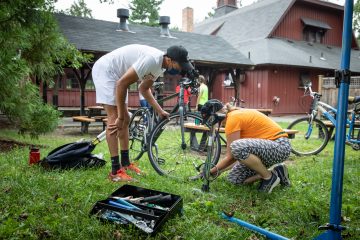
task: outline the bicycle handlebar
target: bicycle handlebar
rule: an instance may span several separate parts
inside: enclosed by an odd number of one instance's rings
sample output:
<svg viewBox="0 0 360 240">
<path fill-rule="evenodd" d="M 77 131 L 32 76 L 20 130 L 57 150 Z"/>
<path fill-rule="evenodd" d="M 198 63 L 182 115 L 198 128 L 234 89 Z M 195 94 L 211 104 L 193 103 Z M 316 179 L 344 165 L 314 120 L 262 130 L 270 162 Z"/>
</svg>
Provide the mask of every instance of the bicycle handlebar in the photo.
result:
<svg viewBox="0 0 360 240">
<path fill-rule="evenodd" d="M 311 89 L 312 84 L 310 83 L 309 83 L 304 86 L 305 90 L 304 95 L 306 95 L 307 90 L 312 98 L 319 97 L 319 98 L 323 95 L 317 92 L 312 91 L 312 87 Z M 349 104 L 356 103 L 360 102 L 360 96 L 349 96 L 348 98 L 348 102 Z"/>
</svg>

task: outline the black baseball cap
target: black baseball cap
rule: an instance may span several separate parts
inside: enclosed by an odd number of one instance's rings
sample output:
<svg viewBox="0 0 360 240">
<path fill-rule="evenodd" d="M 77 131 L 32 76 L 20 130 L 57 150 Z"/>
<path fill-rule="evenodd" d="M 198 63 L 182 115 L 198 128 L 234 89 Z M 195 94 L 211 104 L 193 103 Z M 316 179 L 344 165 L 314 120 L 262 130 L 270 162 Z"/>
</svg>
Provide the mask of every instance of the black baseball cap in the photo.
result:
<svg viewBox="0 0 360 240">
<path fill-rule="evenodd" d="M 190 71 L 194 69 L 194 68 L 192 64 L 190 62 L 188 58 L 188 52 L 183 46 L 177 45 L 173 45 L 175 46 L 172 46 L 167 49 L 166 56 L 179 63 L 180 67 L 183 69 L 181 70 Z"/>
</svg>

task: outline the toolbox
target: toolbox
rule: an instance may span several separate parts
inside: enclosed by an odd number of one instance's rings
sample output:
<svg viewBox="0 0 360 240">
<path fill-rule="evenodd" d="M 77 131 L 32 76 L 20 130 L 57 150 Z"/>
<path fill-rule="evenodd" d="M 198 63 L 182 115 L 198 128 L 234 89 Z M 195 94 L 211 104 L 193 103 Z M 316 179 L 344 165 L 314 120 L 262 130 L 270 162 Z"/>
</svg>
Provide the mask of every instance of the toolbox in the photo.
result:
<svg viewBox="0 0 360 240">
<path fill-rule="evenodd" d="M 102 221 L 112 222 L 121 226 L 128 226 L 133 225 L 148 234 L 155 234 L 164 223 L 171 217 L 178 214 L 181 215 L 183 211 L 183 200 L 180 196 L 164 192 L 153 190 L 131 185 L 124 185 L 114 192 L 106 199 L 96 202 L 89 214 L 94 215 Z"/>
</svg>

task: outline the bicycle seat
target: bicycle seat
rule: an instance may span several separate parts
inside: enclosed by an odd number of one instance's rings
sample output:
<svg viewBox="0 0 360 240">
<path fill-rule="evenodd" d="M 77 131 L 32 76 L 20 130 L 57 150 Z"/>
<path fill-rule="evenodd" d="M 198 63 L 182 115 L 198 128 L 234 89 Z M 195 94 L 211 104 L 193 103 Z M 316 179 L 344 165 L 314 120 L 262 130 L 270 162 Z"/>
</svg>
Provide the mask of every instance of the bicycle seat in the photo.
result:
<svg viewBox="0 0 360 240">
<path fill-rule="evenodd" d="M 222 113 L 215 113 L 214 115 L 215 117 L 218 121 L 219 122 L 223 121 L 226 117 L 226 114 Z"/>
</svg>

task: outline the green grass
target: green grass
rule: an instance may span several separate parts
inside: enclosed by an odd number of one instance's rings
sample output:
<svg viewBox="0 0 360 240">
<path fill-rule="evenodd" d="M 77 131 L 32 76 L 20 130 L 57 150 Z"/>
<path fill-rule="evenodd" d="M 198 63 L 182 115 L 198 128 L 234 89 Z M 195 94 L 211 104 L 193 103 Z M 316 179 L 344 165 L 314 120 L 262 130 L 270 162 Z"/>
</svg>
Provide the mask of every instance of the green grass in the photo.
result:
<svg viewBox="0 0 360 240">
<path fill-rule="evenodd" d="M 139 165 L 148 175 L 136 178 L 140 181 L 132 184 L 139 186 L 180 195 L 184 200 L 184 216 L 168 220 L 153 239 L 264 239 L 262 236 L 225 220 L 220 217 L 222 210 L 234 211 L 236 217 L 292 239 L 312 239 L 321 233 L 316 227 L 329 222 L 329 213 L 333 152 L 334 142 L 330 142 L 324 151 L 317 156 L 303 157 L 290 156 L 288 166 L 293 187 L 288 188 L 276 187 L 271 194 L 259 193 L 256 189 L 257 185 L 235 186 L 229 183 L 224 174 L 211 183 L 211 194 L 200 194 L 192 189 L 201 187 L 201 182 L 182 182 L 159 176 L 152 168 L 146 156 L 139 160 Z M 106 178 L 111 166 L 109 160 L 105 167 L 98 169 L 59 171 L 45 171 L 40 166 L 28 166 L 29 148 L 21 147 L 0 154 L 0 239 L 137 239 L 150 238 L 135 229 L 124 229 L 115 225 L 102 223 L 88 214 L 96 201 L 104 199 L 123 184 L 111 182 Z M 346 146 L 346 151 L 342 213 L 343 225 L 349 228 L 342 232 L 344 239 L 360 239 L 360 196 L 359 191 L 360 177 L 360 164 L 359 153 Z M 46 145 L 40 148 L 42 157 L 56 147 L 83 138 L 93 138 L 95 134 L 80 136 L 75 134 L 71 135 L 51 134 L 41 137 L 37 140 L 21 137 L 13 130 L 1 130 L 0 139 L 11 139 L 32 144 Z M 105 159 L 110 160 L 106 143 L 101 143 L 95 149 L 94 153 L 104 153 Z M 79 128 L 72 131 L 78 132 Z"/>
</svg>

